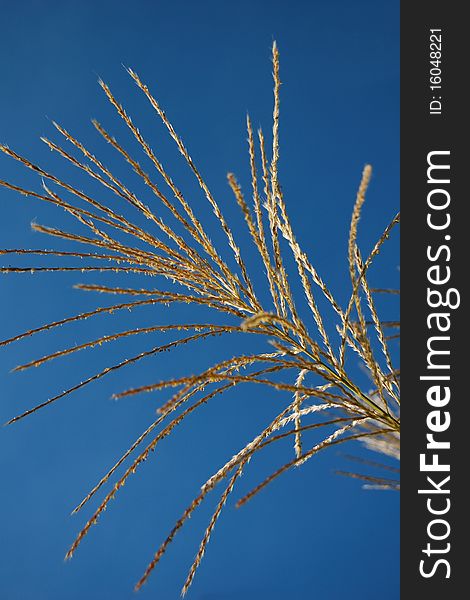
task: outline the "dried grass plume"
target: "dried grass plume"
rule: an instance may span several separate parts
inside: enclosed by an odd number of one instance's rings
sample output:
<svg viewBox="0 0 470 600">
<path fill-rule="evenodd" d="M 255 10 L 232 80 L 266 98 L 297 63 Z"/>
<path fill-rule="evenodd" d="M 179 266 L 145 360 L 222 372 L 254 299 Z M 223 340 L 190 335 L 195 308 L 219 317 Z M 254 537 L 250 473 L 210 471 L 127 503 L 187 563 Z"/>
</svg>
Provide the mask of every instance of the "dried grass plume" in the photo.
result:
<svg viewBox="0 0 470 600">
<path fill-rule="evenodd" d="M 194 178 L 226 241 L 222 249 L 213 244 L 207 225 L 184 196 L 132 118 L 115 97 L 110 87 L 100 80 L 102 90 L 146 158 L 152 163 L 158 177 L 150 177 L 132 154 L 96 120 L 92 122 L 98 133 L 138 176 L 148 191 L 149 205 L 63 126 L 53 123 L 63 145 L 42 137 L 48 148 L 115 196 L 116 202 L 105 203 L 98 197 L 90 196 L 3 144 L 2 152 L 39 175 L 43 186 L 38 192 L 1 179 L 2 187 L 65 211 L 81 226 L 81 234 L 35 223 L 33 229 L 61 241 L 84 245 L 85 251 L 4 249 L 2 255 L 56 257 L 58 267 L 2 267 L 2 273 L 44 272 L 115 272 L 118 282 L 114 287 L 100 283 L 75 286 L 86 293 L 119 296 L 113 303 L 40 326 L 0 342 L 2 346 L 105 313 L 109 315 L 150 305 L 185 303 L 211 309 L 214 319 L 158 324 L 97 336 L 87 342 L 63 348 L 20 365 L 15 370 L 23 371 L 99 345 L 134 336 L 144 337 L 160 331 L 171 337 L 168 341 L 111 365 L 9 420 L 11 424 L 122 368 L 162 352 L 202 343 L 210 337 L 240 333 L 246 340 L 246 352 L 218 362 L 203 371 L 120 391 L 116 398 L 162 390 L 168 393 L 154 420 L 80 501 L 74 512 L 82 510 L 93 496 L 102 494 L 101 503 L 82 528 L 65 556 L 70 559 L 91 527 L 99 520 L 108 504 L 154 450 L 187 416 L 222 393 L 250 383 L 285 394 L 285 407 L 232 457 L 226 457 L 194 498 L 149 561 L 136 589 L 144 584 L 182 526 L 211 490 L 222 484 L 221 498 L 209 523 L 183 587 L 185 595 L 200 564 L 217 521 L 242 472 L 254 456 L 269 445 L 291 436 L 292 456 L 237 503 L 244 504 L 289 469 L 300 466 L 321 451 L 352 440 L 360 440 L 379 453 L 399 458 L 400 410 L 399 372 L 393 364 L 386 328 L 399 326 L 379 318 L 375 295 L 397 291 L 370 287 L 368 270 L 400 218 L 394 215 L 369 254 L 363 256 L 358 247 L 358 229 L 372 170 L 368 164 L 364 167 L 353 209 L 346 253 L 349 267 L 350 298 L 346 306 L 342 306 L 310 260 L 294 234 L 279 179 L 280 74 L 278 49 L 275 42 L 272 49 L 274 88 L 272 143 L 269 151 L 262 130 L 254 134 L 251 121 L 247 117 L 248 165 L 251 175 L 251 191 L 243 191 L 234 174 L 228 174 L 228 184 L 244 218 L 245 230 L 235 234 L 176 130 L 145 83 L 131 70 L 127 71 L 171 136 Z M 249 237 L 264 269 L 263 277 L 254 278 L 237 240 Z M 369 374 L 373 391 L 361 389 L 346 364 L 346 353 L 351 352 Z M 398 479 L 341 472 L 364 480 L 367 486 L 383 489 L 399 489 Z M 119 212 L 119 201 L 145 218 L 145 228 Z M 252 336 L 260 336 L 267 341 L 266 352 L 253 352 Z M 127 273 L 141 276 L 141 287 L 127 287 L 124 281 Z M 310 430 L 326 430 L 320 442 L 309 443 Z M 294 298 L 292 282 L 297 277 L 303 294 Z M 63 258 L 78 260 L 77 266 L 60 266 Z M 171 292 L 158 286 L 162 278 L 171 284 Z M 258 293 L 262 282 L 267 293 Z M 167 210 L 155 209 L 157 201 Z M 289 260 L 296 267 L 288 272 Z M 300 317 L 308 310 L 309 319 Z"/>
</svg>

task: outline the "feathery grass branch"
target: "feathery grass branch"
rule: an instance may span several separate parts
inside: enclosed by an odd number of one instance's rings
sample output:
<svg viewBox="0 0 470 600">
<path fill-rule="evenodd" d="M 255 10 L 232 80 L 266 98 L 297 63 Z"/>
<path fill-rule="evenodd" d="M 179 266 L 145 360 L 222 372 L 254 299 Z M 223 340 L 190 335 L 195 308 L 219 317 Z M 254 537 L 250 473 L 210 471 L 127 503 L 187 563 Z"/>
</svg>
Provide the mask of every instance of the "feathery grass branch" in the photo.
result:
<svg viewBox="0 0 470 600">
<path fill-rule="evenodd" d="M 140 158 L 126 149 L 127 142 L 118 140 L 96 120 L 92 122 L 97 132 L 135 175 L 152 200 L 150 204 L 126 184 L 123 173 L 119 177 L 62 125 L 52 122 L 65 147 L 46 137 L 41 138 L 48 148 L 113 198 L 114 202 L 99 199 L 78 189 L 5 145 L 0 145 L 0 151 L 40 177 L 40 192 L 0 179 L 0 186 L 16 194 L 51 205 L 72 217 L 77 230 L 33 223 L 33 230 L 62 242 L 86 246 L 85 251 L 54 249 L 2 249 L 3 257 L 39 257 L 60 262 L 38 266 L 4 265 L 0 274 L 80 272 L 98 277 L 73 286 L 80 291 L 133 297 L 131 301 L 103 306 L 41 325 L 0 341 L 0 347 L 89 319 L 142 307 L 172 306 L 179 302 L 217 315 L 217 319 L 192 318 L 163 325 L 152 321 L 148 326 L 130 328 L 106 334 L 94 334 L 93 339 L 57 350 L 18 365 L 14 371 L 23 371 L 101 345 L 144 336 L 176 334 L 175 338 L 116 362 L 8 421 L 14 423 L 114 372 L 166 351 L 182 351 L 187 344 L 198 344 L 213 337 L 228 334 L 242 337 L 247 351 L 226 359 L 220 344 L 216 362 L 195 375 L 185 373 L 145 385 L 136 385 L 113 395 L 118 399 L 146 392 L 170 393 L 158 404 L 157 415 L 90 490 L 72 512 L 81 511 L 94 496 L 104 493 L 98 507 L 82 528 L 65 556 L 70 558 L 116 494 L 156 448 L 174 429 L 211 400 L 245 384 L 260 385 L 268 396 L 274 390 L 288 398 L 282 408 L 270 416 L 265 427 L 229 459 L 203 485 L 155 553 L 135 588 L 143 586 L 179 530 L 206 497 L 224 478 L 228 480 L 207 527 L 183 587 L 183 596 L 191 585 L 217 521 L 239 477 L 260 450 L 293 435 L 295 456 L 238 501 L 240 507 L 290 468 L 300 466 L 321 451 L 348 442 L 360 440 L 370 449 L 393 458 L 399 458 L 400 417 L 399 374 L 388 342 L 397 335 L 385 335 L 386 329 L 399 329 L 399 321 L 381 319 L 375 294 L 398 295 L 398 289 L 371 286 L 368 270 L 399 221 L 399 213 L 390 221 L 364 261 L 359 246 L 359 226 L 372 173 L 370 165 L 365 165 L 353 209 L 346 252 L 351 290 L 347 306 L 342 307 L 297 239 L 280 182 L 280 80 L 279 50 L 274 42 L 272 52 L 274 99 L 270 157 L 262 129 L 258 130 L 257 144 L 249 115 L 246 119 L 251 198 L 247 200 L 233 172 L 227 175 L 228 184 L 244 219 L 245 232 L 236 234 L 223 213 L 221 207 L 160 104 L 133 70 L 126 70 L 172 138 L 214 214 L 225 241 L 222 253 L 211 240 L 205 219 L 198 217 L 143 133 L 104 81 L 98 83 L 144 159 L 151 162 L 152 176 L 142 168 Z M 366 487 L 377 489 L 399 489 L 397 480 L 339 470 L 344 475 L 366 481 Z M 249 237 L 257 252 L 259 274 L 254 277 L 254 267 L 242 257 L 238 238 Z M 345 359 L 351 350 L 373 382 L 373 390 L 366 390 Z M 135 288 L 123 282 L 113 286 L 100 279 L 101 272 L 142 278 Z M 297 299 L 285 252 L 287 246 L 302 292 Z M 253 350 L 253 336 L 275 348 L 273 353 Z M 309 434 L 323 427 L 325 431 L 320 442 L 307 446 Z M 150 275 L 166 285 L 149 286 Z M 382 465 L 363 459 L 363 464 L 378 469 Z M 136 223 L 145 218 L 145 229 Z"/>
</svg>

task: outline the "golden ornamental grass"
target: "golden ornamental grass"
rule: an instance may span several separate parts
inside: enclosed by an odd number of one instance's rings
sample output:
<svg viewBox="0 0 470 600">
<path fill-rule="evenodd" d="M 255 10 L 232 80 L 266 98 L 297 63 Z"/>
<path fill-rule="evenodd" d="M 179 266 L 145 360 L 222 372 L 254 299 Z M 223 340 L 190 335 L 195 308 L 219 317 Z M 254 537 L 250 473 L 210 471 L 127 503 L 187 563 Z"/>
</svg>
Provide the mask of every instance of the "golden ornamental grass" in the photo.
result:
<svg viewBox="0 0 470 600">
<path fill-rule="evenodd" d="M 142 306 L 183 303 L 211 308 L 224 323 L 206 322 L 176 323 L 121 331 L 60 350 L 18 366 L 15 370 L 25 370 L 82 350 L 128 337 L 158 332 L 176 332 L 178 338 L 116 363 L 11 419 L 11 424 L 115 371 L 158 353 L 236 332 L 246 335 L 246 353 L 221 361 L 202 372 L 131 388 L 115 394 L 116 398 L 167 389 L 169 394 L 154 420 L 75 508 L 78 513 L 108 482 L 112 485 L 67 552 L 70 559 L 93 524 L 97 522 L 113 497 L 162 440 L 192 412 L 224 392 L 248 382 L 286 393 L 285 408 L 234 456 L 225 461 L 206 482 L 155 553 L 135 588 L 141 588 L 182 526 L 211 490 L 222 483 L 220 500 L 206 530 L 181 592 L 187 593 L 223 507 L 252 456 L 270 444 L 290 436 L 293 443 L 292 456 L 286 456 L 286 462 L 236 503 L 240 507 L 288 469 L 301 465 L 322 450 L 353 440 L 363 440 L 371 450 L 399 458 L 399 370 L 394 367 L 387 343 L 399 334 L 386 335 L 386 330 L 400 327 L 398 322 L 380 320 L 374 299 L 377 293 L 399 293 L 395 290 L 369 287 L 368 270 L 397 223 L 400 215 L 394 216 L 367 257 L 357 248 L 358 227 L 372 171 L 367 164 L 362 173 L 352 214 L 347 250 L 351 292 L 348 304 L 342 308 L 301 247 L 294 234 L 278 177 L 280 93 L 279 54 L 275 42 L 272 49 L 274 86 L 272 144 L 270 160 L 262 130 L 255 137 L 251 122 L 247 117 L 248 155 L 252 189 L 248 200 L 232 172 L 227 180 L 247 226 L 239 235 L 251 238 L 264 267 L 264 282 L 272 300 L 262 305 L 236 237 L 186 148 L 155 98 L 133 70 L 127 71 L 163 123 L 197 181 L 227 241 L 224 253 L 213 244 L 206 228 L 153 151 L 146 139 L 103 80 L 99 83 L 110 102 L 164 182 L 155 182 L 123 145 L 94 120 L 96 130 L 132 168 L 148 189 L 170 212 L 184 232 L 183 236 L 150 208 L 77 139 L 58 123 L 53 125 L 74 153 L 44 137 L 45 144 L 76 168 L 97 181 L 147 219 L 147 230 L 122 215 L 116 209 L 82 192 L 3 144 L 0 150 L 42 177 L 42 193 L 0 180 L 2 187 L 57 206 L 75 218 L 84 230 L 79 234 L 33 223 L 35 231 L 87 246 L 87 252 L 13 249 L 0 250 L 1 254 L 33 255 L 89 259 L 87 266 L 30 268 L 4 267 L 1 272 L 67 271 L 132 273 L 141 275 L 143 288 L 113 287 L 97 284 L 75 286 L 84 291 L 125 296 L 125 300 L 40 326 L 0 342 L 1 346 L 71 323 Z M 346 367 L 346 354 L 352 350 L 373 381 L 373 391 L 361 389 Z M 397 479 L 350 472 L 339 472 L 365 481 L 365 488 L 400 489 Z M 270 345 L 265 353 L 250 353 L 251 335 L 263 336 Z M 329 431 L 320 442 L 310 447 L 304 433 L 324 427 Z M 160 276 L 172 283 L 173 291 L 164 291 L 150 284 Z M 304 295 L 294 299 L 290 281 L 298 276 Z M 308 323 L 299 316 L 298 306 L 304 302 L 312 316 Z M 286 253 L 291 253 L 297 272 L 286 272 Z M 360 459 L 365 465 L 381 466 L 395 473 L 398 469 Z M 331 310 L 327 315 L 320 307 L 326 300 Z M 118 479 L 115 474 L 123 463 L 127 468 Z M 69 203 L 63 197 L 65 191 L 78 202 Z M 328 333 L 334 321 L 335 337 Z"/>
</svg>

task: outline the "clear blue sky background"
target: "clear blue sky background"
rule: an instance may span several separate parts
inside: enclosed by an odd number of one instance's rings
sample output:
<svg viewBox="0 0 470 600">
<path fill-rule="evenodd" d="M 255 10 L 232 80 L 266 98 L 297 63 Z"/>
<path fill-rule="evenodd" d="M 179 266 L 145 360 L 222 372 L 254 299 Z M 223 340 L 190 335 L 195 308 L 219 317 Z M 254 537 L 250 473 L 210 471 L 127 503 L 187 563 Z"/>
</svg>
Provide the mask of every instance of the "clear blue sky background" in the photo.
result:
<svg viewBox="0 0 470 600">
<path fill-rule="evenodd" d="M 279 42 L 282 69 L 281 180 L 297 236 L 343 304 L 347 296 L 346 237 L 354 197 L 364 163 L 372 162 L 374 173 L 359 239 L 366 253 L 399 206 L 399 2 L 355 0 L 192 2 L 27 1 L 2 4 L 0 46 L 0 139 L 83 188 L 87 183 L 48 151 L 38 138 L 45 133 L 57 139 L 47 116 L 63 124 L 140 192 L 134 176 L 96 135 L 88 120 L 95 116 L 132 149 L 136 149 L 96 83 L 98 74 L 111 85 L 202 216 L 209 211 L 171 142 L 121 65 L 131 66 L 148 82 L 182 136 L 236 230 L 243 226 L 226 184 L 225 172 L 234 170 L 245 190 L 249 185 L 245 124 L 246 111 L 269 134 L 272 105 L 270 49 L 273 38 Z M 169 437 L 120 494 L 84 542 L 71 563 L 63 564 L 63 554 L 95 505 L 70 518 L 70 510 L 150 421 L 163 398 L 149 395 L 112 402 L 111 393 L 133 385 L 206 368 L 217 357 L 247 351 L 242 339 L 225 339 L 148 360 L 69 397 L 22 422 L 0 431 L 1 500 L 0 599 L 11 600 L 123 600 L 133 597 L 132 587 L 157 547 L 205 479 L 270 421 L 287 398 L 248 387 L 214 401 Z M 352 466 L 336 449 L 285 475 L 241 510 L 234 509 L 234 500 L 291 456 L 291 442 L 253 460 L 218 524 L 189 596 L 196 600 L 398 599 L 398 494 L 362 490 L 359 482 L 334 475 L 334 469 Z M 122 358 L 170 339 L 163 335 L 131 340 L 53 362 L 30 373 L 8 374 L 17 363 L 109 332 L 181 319 L 204 321 L 207 315 L 187 308 L 160 308 L 94 320 L 1 349 L 0 416 L 3 421 Z M 78 281 L 118 283 L 118 275 L 5 275 L 0 281 L 0 337 L 4 339 L 23 330 L 100 305 L 111 299 L 71 289 Z M 179 535 L 138 598 L 176 599 L 218 496 L 214 493 Z M 74 227 L 62 212 L 0 189 L 2 248 L 66 246 L 30 231 L 30 221 Z M 377 288 L 398 286 L 398 243 L 394 239 L 370 277 Z M 0 157 L 0 177 L 39 189 L 40 181 L 5 157 Z M 34 265 L 58 263 L 26 258 L 5 260 L 6 264 Z M 394 298 L 382 303 L 388 319 L 398 316 Z M 361 382 L 362 375 L 351 356 L 349 364 Z M 359 445 L 342 451 L 362 454 Z M 305 443 L 313 445 L 318 438 L 314 432 Z M 135 276 L 124 283 L 142 285 Z"/>
</svg>

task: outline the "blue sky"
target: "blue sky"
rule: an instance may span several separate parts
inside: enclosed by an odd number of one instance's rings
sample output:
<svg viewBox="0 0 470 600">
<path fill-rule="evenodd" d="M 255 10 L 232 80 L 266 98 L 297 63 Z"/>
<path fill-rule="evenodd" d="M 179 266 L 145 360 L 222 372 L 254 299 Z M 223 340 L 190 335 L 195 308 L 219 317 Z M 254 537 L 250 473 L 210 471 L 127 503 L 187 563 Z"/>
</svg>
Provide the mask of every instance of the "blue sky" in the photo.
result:
<svg viewBox="0 0 470 600">
<path fill-rule="evenodd" d="M 95 117 L 123 140 L 126 133 L 97 84 L 98 75 L 108 82 L 202 216 L 209 211 L 172 143 L 121 65 L 133 67 L 155 92 L 235 229 L 244 227 L 226 184 L 226 172 L 234 171 L 246 191 L 249 185 L 245 124 L 246 112 L 269 136 L 272 106 L 270 47 L 275 38 L 281 51 L 281 146 L 280 177 L 296 236 L 343 304 L 348 296 L 347 231 L 353 202 L 364 163 L 373 163 L 374 175 L 361 222 L 360 243 L 366 254 L 399 205 L 399 2 L 390 1 L 192 2 L 26 2 L 2 6 L 0 140 L 83 188 L 88 185 L 40 143 L 41 134 L 57 139 L 50 118 L 64 125 L 127 181 L 136 182 L 133 175 L 97 136 L 88 119 Z M 245 348 L 239 338 L 227 341 L 220 339 L 152 359 L 111 376 L 0 432 L 1 499 L 0 598 L 7 600 L 123 600 L 135 597 L 131 589 L 155 550 L 205 479 L 268 423 L 286 398 L 248 387 L 215 401 L 173 433 L 121 492 L 69 564 L 62 561 L 66 550 L 92 510 L 70 517 L 70 510 L 152 419 L 161 399 L 153 395 L 110 401 L 111 393 L 133 385 L 206 368 L 223 352 L 229 357 Z M 350 463 L 334 449 L 282 477 L 241 510 L 234 509 L 235 500 L 292 455 L 289 444 L 253 460 L 217 526 L 189 596 L 198 600 L 305 599 L 398 599 L 399 498 L 396 493 L 363 491 L 359 482 L 334 475 L 334 468 L 352 468 Z M 0 349 L 1 422 L 113 363 L 156 344 L 154 339 L 133 339 L 53 362 L 30 373 L 9 374 L 15 364 L 112 331 L 184 318 L 204 320 L 207 315 L 183 308 L 157 308 L 91 321 Z M 0 281 L 0 338 L 103 304 L 109 299 L 73 290 L 74 282 L 97 282 L 98 274 L 5 275 Z M 138 598 L 176 599 L 217 499 L 217 492 L 199 509 L 175 541 Z M 31 221 L 65 227 L 71 224 L 63 212 L 1 189 L 0 247 L 67 248 L 30 230 Z M 375 287 L 398 287 L 398 240 L 394 238 L 370 275 Z M 0 177 L 39 190 L 40 181 L 5 157 L 0 157 Z M 24 266 L 57 263 L 22 257 L 8 258 L 5 264 Z M 382 307 L 388 319 L 397 317 L 396 301 L 386 298 Z M 99 279 L 116 285 L 117 274 Z M 363 453 L 358 446 L 341 451 Z M 211 231 L 215 243 L 223 239 Z"/>
</svg>

